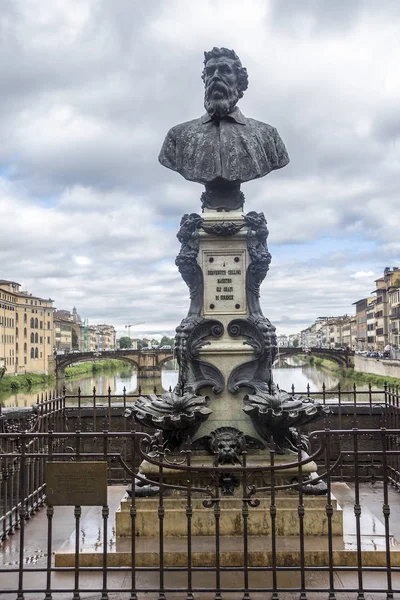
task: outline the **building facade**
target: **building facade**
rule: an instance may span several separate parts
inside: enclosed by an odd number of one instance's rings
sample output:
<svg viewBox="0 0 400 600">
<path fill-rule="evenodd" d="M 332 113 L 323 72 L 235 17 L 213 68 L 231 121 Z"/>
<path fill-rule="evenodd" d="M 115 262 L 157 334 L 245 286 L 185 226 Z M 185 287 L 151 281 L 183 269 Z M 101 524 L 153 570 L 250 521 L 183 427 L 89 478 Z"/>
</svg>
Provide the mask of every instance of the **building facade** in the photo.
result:
<svg viewBox="0 0 400 600">
<path fill-rule="evenodd" d="M 53 300 L 40 298 L 20 289 L 21 285 L 16 282 L 5 280 L 0 280 L 0 332 L 1 345 L 0 356 L 4 358 L 7 374 L 42 373 L 48 373 L 49 359 L 52 355 L 54 345 Z"/>
</svg>

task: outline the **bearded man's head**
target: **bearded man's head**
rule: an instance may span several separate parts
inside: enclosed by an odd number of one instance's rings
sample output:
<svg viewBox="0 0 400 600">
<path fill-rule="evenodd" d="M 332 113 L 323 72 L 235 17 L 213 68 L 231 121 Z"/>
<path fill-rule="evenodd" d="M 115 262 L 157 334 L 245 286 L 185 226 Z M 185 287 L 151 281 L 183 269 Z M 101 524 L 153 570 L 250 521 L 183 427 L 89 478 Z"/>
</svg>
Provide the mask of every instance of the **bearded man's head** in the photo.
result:
<svg viewBox="0 0 400 600">
<path fill-rule="evenodd" d="M 239 58 L 234 51 L 224 48 L 218 48 L 214 47 L 211 51 L 204 53 L 204 67 L 202 76 L 205 86 L 205 96 L 204 105 L 208 113 L 213 117 L 222 117 L 231 112 L 238 101 L 243 95 L 248 86 L 248 77 L 246 68 L 243 67 Z"/>
</svg>

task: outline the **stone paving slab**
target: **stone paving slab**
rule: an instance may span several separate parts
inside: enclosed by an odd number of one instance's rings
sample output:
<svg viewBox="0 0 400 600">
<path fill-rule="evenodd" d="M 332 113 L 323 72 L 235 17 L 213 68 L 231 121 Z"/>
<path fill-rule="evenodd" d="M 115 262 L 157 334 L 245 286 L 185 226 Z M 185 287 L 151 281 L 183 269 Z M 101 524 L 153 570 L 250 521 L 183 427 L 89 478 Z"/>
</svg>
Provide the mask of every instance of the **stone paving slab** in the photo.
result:
<svg viewBox="0 0 400 600">
<path fill-rule="evenodd" d="M 24 558 L 26 567 L 46 566 L 47 528 L 46 509 L 44 508 L 27 522 L 25 532 L 26 536 Z M 361 486 L 361 501 L 364 514 L 370 513 L 371 517 L 369 521 L 374 533 L 382 534 L 382 484 Z M 54 552 L 62 546 L 69 537 L 74 535 L 73 507 L 62 507 L 56 511 L 53 530 Z M 357 573 L 336 571 L 334 578 L 337 600 L 348 600 L 357 598 L 355 592 L 339 592 L 346 588 L 357 589 Z M 17 568 L 19 556 L 19 532 L 1 544 L 0 563 L 1 567 Z M 130 572 L 111 572 L 108 579 L 110 586 L 119 591 L 108 595 L 110 600 L 129 599 Z M 101 594 L 92 590 L 96 587 L 101 588 L 101 573 L 83 573 L 80 579 L 81 585 L 88 589 L 80 595 L 83 600 L 99 599 Z M 335 494 L 349 519 L 354 521 L 353 510 L 354 492 L 348 485 L 340 483 L 335 485 Z M 400 495 L 390 488 L 389 499 L 391 510 L 391 533 L 400 540 Z M 15 599 L 16 593 L 4 594 L 6 589 L 15 589 L 16 573 L 0 573 L 0 599 Z M 387 585 L 386 574 L 363 572 L 365 587 L 385 590 Z M 142 588 L 158 587 L 158 574 L 145 572 L 137 574 L 137 587 Z M 52 575 L 52 585 L 58 589 L 72 586 L 73 577 L 71 573 L 57 572 Z M 317 572 L 306 574 L 307 587 L 327 587 L 327 574 Z M 215 576 L 211 571 L 194 575 L 194 583 L 202 587 L 214 586 Z M 33 587 L 44 587 L 45 573 L 25 573 L 25 582 Z M 290 573 L 279 573 L 279 584 L 288 588 L 298 586 L 298 574 Z M 166 586 L 185 586 L 186 576 L 183 572 L 165 575 Z M 222 584 L 237 587 L 242 586 L 243 574 L 233 572 L 223 576 Z M 124 493 L 124 488 L 120 486 L 109 488 L 109 506 L 117 506 Z M 250 574 L 250 585 L 257 587 L 269 585 L 270 574 Z M 400 598 L 400 573 L 393 573 L 394 598 Z M 82 507 L 82 523 L 87 519 L 93 522 L 94 515 L 92 507 Z M 365 596 L 366 600 L 380 600 L 387 597 L 385 593 L 374 592 Z M 280 600 L 291 600 L 298 597 L 298 592 L 285 592 L 279 594 Z M 326 599 L 326 593 L 311 592 L 306 595 L 308 600 Z M 54 593 L 54 600 L 71 600 L 71 593 Z M 167 594 L 167 600 L 185 598 L 185 594 L 172 592 Z M 251 592 L 252 600 L 268 598 L 270 594 Z M 45 594 L 25 594 L 26 600 L 43 598 Z M 139 600 L 158 597 L 156 593 L 139 594 Z M 215 598 L 213 593 L 201 593 L 196 596 L 206 600 Z M 97 534 L 101 531 L 101 516 L 99 512 L 95 525 Z M 226 598 L 241 598 L 243 594 L 226 594 Z M 112 526 L 110 518 L 111 534 Z"/>
</svg>

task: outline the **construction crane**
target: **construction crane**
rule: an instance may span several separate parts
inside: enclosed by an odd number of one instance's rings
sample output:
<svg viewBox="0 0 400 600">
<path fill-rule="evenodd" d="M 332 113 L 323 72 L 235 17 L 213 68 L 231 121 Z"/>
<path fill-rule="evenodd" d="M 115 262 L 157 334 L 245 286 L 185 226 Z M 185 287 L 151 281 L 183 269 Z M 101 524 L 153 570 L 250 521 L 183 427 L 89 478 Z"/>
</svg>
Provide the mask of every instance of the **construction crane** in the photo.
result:
<svg viewBox="0 0 400 600">
<path fill-rule="evenodd" d="M 84 352 L 88 352 L 89 348 L 89 328 L 88 319 L 85 319 L 84 322 Z"/>
<path fill-rule="evenodd" d="M 131 327 L 139 325 L 144 324 L 144 322 L 136 322 L 134 323 L 125 325 L 125 328 L 128 329 L 129 334 L 129 338 L 131 338 L 131 333 L 130 329 Z"/>
</svg>

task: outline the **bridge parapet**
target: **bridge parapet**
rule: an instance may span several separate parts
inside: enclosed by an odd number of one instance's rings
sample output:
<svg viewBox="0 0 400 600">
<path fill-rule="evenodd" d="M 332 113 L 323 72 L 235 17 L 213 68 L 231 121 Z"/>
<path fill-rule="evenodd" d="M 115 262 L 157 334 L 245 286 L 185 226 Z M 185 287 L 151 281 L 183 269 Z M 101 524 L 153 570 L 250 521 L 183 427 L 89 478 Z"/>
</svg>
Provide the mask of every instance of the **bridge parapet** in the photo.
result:
<svg viewBox="0 0 400 600">
<path fill-rule="evenodd" d="M 345 368 L 354 368 L 354 351 L 337 349 L 332 349 L 313 347 L 306 349 L 299 347 L 278 347 L 278 353 L 279 357 L 303 354 L 309 356 L 315 356 L 333 361 Z"/>
<path fill-rule="evenodd" d="M 62 377 L 65 372 L 65 368 L 74 364 L 82 362 L 98 362 L 102 360 L 113 359 L 124 360 L 135 366 L 138 371 L 139 375 L 146 377 L 159 376 L 163 365 L 167 362 L 174 359 L 174 355 L 172 350 L 157 350 L 159 349 L 146 350 L 120 349 L 122 350 L 83 352 L 73 352 L 55 356 L 55 370 L 57 377 Z"/>
</svg>

